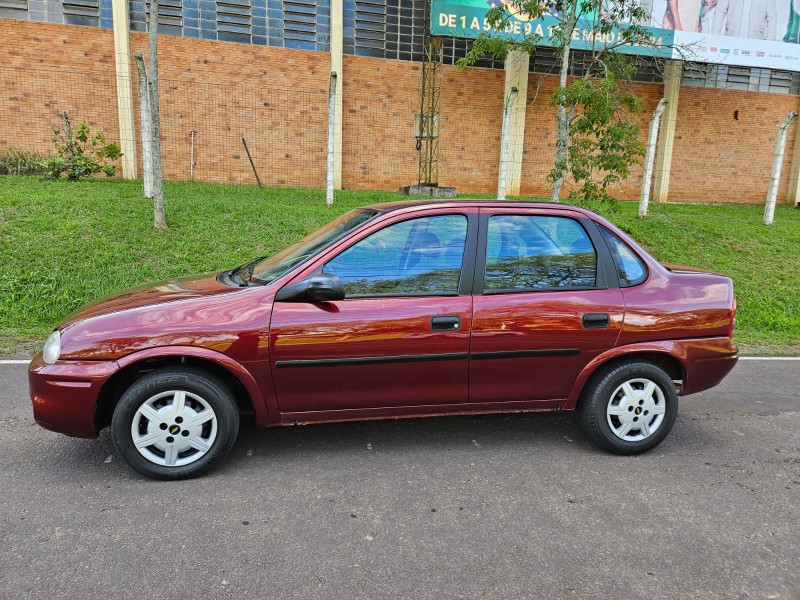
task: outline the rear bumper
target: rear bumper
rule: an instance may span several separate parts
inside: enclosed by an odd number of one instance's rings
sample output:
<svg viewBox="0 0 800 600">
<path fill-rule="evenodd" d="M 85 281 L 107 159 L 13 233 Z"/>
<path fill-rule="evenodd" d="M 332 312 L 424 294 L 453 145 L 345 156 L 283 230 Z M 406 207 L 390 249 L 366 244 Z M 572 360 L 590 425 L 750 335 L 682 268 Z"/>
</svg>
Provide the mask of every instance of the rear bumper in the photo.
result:
<svg viewBox="0 0 800 600">
<path fill-rule="evenodd" d="M 738 349 L 728 337 L 676 341 L 673 352 L 682 362 L 685 375 L 679 395 L 683 396 L 707 390 L 719 384 L 735 366 L 739 358 Z"/>
<path fill-rule="evenodd" d="M 103 385 L 120 368 L 115 361 L 58 361 L 52 365 L 45 364 L 40 354 L 33 359 L 28 370 L 29 389 L 35 421 L 44 428 L 75 437 L 96 438 L 98 434 L 95 422 L 95 413 L 98 396 Z"/>
</svg>

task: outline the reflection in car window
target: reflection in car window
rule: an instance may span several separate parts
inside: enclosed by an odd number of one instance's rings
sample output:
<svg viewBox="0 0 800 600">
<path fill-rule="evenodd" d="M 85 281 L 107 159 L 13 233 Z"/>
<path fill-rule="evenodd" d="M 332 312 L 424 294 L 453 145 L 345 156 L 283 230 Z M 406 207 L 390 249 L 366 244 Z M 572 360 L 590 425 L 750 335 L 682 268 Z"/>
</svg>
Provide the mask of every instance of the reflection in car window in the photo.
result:
<svg viewBox="0 0 800 600">
<path fill-rule="evenodd" d="M 280 277 L 299 264 L 346 235 L 371 218 L 378 214 L 377 210 L 364 208 L 352 210 L 307 236 L 298 242 L 278 253 L 254 264 L 250 282 L 265 285 Z"/>
<path fill-rule="evenodd" d="M 579 288 L 596 286 L 597 256 L 594 247 L 586 231 L 577 221 L 564 217 L 523 215 L 496 215 L 489 218 L 486 269 L 484 286 L 486 290 L 503 290 Z"/>
<path fill-rule="evenodd" d="M 457 293 L 467 231 L 467 218 L 462 215 L 444 215 L 414 219 L 394 224 L 372 234 L 350 247 L 325 265 L 324 272 L 338 276 L 342 280 L 347 295 Z"/>
<path fill-rule="evenodd" d="M 620 283 L 621 287 L 630 287 L 644 282 L 647 277 L 647 270 L 644 264 L 638 256 L 631 250 L 629 246 L 613 233 L 604 227 L 600 226 L 600 229 L 610 249 L 619 275 Z"/>
</svg>

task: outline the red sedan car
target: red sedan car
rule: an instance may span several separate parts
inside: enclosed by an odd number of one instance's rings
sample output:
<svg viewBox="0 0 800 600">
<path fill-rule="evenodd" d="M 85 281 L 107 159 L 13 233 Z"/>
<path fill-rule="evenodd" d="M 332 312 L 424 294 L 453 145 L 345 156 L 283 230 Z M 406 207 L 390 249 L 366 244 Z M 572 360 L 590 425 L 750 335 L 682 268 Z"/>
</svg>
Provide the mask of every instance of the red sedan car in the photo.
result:
<svg viewBox="0 0 800 600">
<path fill-rule="evenodd" d="M 619 454 L 637 454 L 653 448 L 667 436 L 676 418 L 679 397 L 716 386 L 735 365 L 738 355 L 732 339 L 736 305 L 729 277 L 684 267 L 662 266 L 620 230 L 594 213 L 567 205 L 477 201 L 382 204 L 353 210 L 282 252 L 218 274 L 171 280 L 119 293 L 76 311 L 55 330 L 28 370 L 35 420 L 44 427 L 73 436 L 93 437 L 110 424 L 115 447 L 134 469 L 156 479 L 179 479 L 204 473 L 230 452 L 238 433 L 240 414 L 251 414 L 259 426 L 365 419 L 501 412 L 579 410 L 585 432 L 600 447 Z"/>
</svg>

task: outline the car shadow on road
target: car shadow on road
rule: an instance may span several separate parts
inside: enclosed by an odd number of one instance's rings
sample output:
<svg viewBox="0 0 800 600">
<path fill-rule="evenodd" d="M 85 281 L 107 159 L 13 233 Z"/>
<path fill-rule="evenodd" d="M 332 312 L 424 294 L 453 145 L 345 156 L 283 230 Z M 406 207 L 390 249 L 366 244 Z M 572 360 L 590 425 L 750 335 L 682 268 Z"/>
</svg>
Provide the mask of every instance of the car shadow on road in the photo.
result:
<svg viewBox="0 0 800 600">
<path fill-rule="evenodd" d="M 322 457 L 343 462 L 360 460 L 366 450 L 398 459 L 413 456 L 420 460 L 478 451 L 493 453 L 499 456 L 539 454 L 546 457 L 555 453 L 562 457 L 582 458 L 603 455 L 611 459 L 622 458 L 606 454 L 595 446 L 584 436 L 573 412 L 475 415 L 333 423 L 265 428 L 258 428 L 249 421 L 243 421 L 237 441 L 230 455 L 214 472 L 220 474 L 263 470 L 267 465 L 284 470 L 310 464 Z M 127 471 L 130 477 L 141 478 L 126 468 L 114 448 L 109 429 L 104 429 L 98 440 L 80 440 L 63 437 L 48 437 L 52 442 L 50 450 L 39 447 L 38 462 L 50 462 L 42 465 L 55 479 L 65 462 L 71 466 L 70 473 L 81 472 L 91 479 L 92 474 L 109 476 L 113 470 Z M 710 443 L 716 443 L 699 420 L 680 419 L 661 448 L 668 451 L 670 447 L 699 449 Z"/>
</svg>

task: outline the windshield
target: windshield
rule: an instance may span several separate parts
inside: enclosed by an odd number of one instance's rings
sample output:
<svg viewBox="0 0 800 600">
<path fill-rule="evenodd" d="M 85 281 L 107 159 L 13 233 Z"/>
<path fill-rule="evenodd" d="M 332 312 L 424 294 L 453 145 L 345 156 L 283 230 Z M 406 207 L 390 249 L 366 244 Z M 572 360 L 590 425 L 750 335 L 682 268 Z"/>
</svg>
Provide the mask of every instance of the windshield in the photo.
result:
<svg viewBox="0 0 800 600">
<path fill-rule="evenodd" d="M 333 243 L 377 214 L 378 210 L 370 209 L 355 209 L 345 214 L 273 256 L 263 257 L 238 268 L 234 273 L 244 278 L 251 283 L 266 285 L 285 274 L 294 267 Z"/>
</svg>

